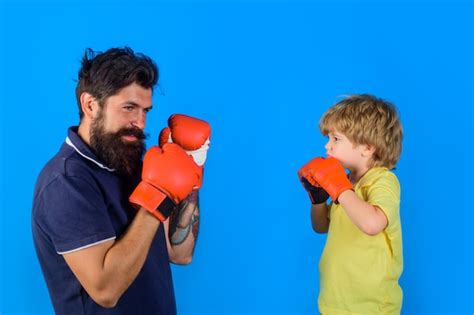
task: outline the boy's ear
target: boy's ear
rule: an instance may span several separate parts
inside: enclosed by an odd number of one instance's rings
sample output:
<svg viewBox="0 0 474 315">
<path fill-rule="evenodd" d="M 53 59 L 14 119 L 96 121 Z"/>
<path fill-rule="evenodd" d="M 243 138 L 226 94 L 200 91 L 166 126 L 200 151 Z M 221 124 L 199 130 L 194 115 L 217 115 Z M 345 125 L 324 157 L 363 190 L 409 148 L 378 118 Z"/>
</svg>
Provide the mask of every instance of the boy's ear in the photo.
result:
<svg viewBox="0 0 474 315">
<path fill-rule="evenodd" d="M 93 119 L 96 117 L 99 110 L 99 104 L 96 98 L 94 97 L 90 94 L 86 92 L 83 92 L 80 97 L 81 107 L 85 117 L 90 118 L 88 119 Z"/>
<path fill-rule="evenodd" d="M 373 155 L 375 151 L 375 147 L 371 145 L 365 145 L 365 148 L 363 150 L 362 155 L 366 157 L 372 157 L 372 155 Z"/>
</svg>

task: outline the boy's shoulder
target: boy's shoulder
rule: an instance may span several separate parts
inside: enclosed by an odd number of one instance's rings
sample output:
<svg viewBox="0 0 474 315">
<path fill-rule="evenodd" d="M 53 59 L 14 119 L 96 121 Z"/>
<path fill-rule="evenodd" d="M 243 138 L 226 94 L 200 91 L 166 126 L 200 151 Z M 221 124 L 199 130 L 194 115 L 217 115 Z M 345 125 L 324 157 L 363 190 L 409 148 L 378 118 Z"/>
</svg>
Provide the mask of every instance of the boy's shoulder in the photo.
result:
<svg viewBox="0 0 474 315">
<path fill-rule="evenodd" d="M 394 187 L 399 189 L 400 185 L 397 176 L 393 172 L 389 170 L 385 167 L 373 167 L 361 178 L 358 184 L 360 188 L 369 186 L 380 185 L 386 185 Z"/>
</svg>

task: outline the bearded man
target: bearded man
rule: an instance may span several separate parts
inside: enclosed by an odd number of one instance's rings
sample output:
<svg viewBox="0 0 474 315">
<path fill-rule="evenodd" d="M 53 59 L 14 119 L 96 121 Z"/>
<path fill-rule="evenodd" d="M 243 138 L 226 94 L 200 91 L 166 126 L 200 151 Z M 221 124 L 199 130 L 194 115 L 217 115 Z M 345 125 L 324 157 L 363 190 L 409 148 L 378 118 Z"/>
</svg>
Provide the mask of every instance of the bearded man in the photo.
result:
<svg viewBox="0 0 474 315">
<path fill-rule="evenodd" d="M 144 131 L 147 115 L 152 108 L 152 94 L 159 77 L 158 66 L 148 57 L 126 47 L 110 49 L 103 53 L 96 53 L 89 49 L 85 52 L 79 72 L 76 91 L 80 120 L 79 126 L 69 128 L 66 139 L 59 151 L 45 166 L 38 177 L 33 200 L 32 227 L 35 247 L 56 314 L 176 314 L 176 305 L 170 263 L 187 264 L 191 262 L 199 226 L 198 190 L 201 186 L 203 165 L 209 147 L 210 127 L 205 121 L 183 115 L 173 115 L 166 130 L 170 140 L 146 150 Z"/>
</svg>

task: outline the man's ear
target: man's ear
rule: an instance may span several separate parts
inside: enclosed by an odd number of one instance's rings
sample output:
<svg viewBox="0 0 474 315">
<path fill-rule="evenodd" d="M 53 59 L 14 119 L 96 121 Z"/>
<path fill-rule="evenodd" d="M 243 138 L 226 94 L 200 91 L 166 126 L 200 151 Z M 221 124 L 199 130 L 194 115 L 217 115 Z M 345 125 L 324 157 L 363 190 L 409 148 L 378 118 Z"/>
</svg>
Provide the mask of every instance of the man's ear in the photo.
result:
<svg viewBox="0 0 474 315">
<path fill-rule="evenodd" d="M 86 92 L 83 92 L 80 97 L 81 107 L 85 117 L 86 117 L 92 120 L 92 119 L 96 118 L 97 114 L 99 111 L 99 104 L 96 98 L 94 97 L 90 94 Z"/>
</svg>

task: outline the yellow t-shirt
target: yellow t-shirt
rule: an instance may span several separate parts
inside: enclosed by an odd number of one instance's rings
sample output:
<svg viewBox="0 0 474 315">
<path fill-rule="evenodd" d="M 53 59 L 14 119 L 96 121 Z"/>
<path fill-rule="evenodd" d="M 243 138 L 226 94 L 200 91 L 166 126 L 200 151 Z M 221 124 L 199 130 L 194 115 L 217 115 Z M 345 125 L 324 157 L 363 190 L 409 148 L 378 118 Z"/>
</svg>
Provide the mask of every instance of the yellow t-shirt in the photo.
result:
<svg viewBox="0 0 474 315">
<path fill-rule="evenodd" d="M 403 267 L 402 242 L 402 233 L 399 213 L 400 195 L 400 187 L 397 177 L 385 167 L 373 167 L 354 186 L 355 193 L 362 199 L 372 205 L 377 206 L 384 212 L 388 220 L 388 225 L 382 232 L 374 236 L 370 236 L 361 231 L 350 219 L 341 205 L 332 203 L 329 207 L 330 224 L 326 244 L 319 264 L 320 276 L 320 292 L 318 303 L 320 312 L 324 315 L 341 315 L 358 314 L 362 315 L 377 314 L 400 314 L 402 299 L 402 290 L 398 283 Z"/>
</svg>

